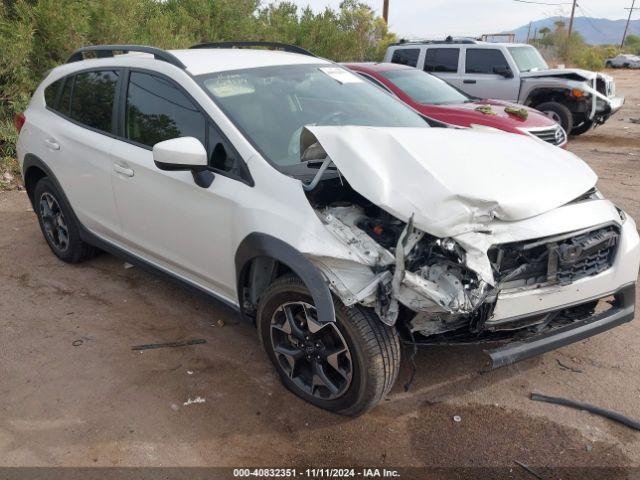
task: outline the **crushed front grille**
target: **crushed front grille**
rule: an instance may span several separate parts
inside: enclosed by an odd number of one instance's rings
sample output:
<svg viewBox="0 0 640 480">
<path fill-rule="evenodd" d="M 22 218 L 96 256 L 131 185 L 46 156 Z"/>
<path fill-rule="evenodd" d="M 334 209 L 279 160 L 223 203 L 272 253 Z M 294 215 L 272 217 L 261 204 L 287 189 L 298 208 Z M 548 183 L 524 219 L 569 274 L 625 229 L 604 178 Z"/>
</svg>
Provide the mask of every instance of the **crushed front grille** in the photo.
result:
<svg viewBox="0 0 640 480">
<path fill-rule="evenodd" d="M 492 264 L 496 278 L 502 288 L 507 288 L 553 284 L 565 285 L 586 277 L 596 275 L 610 268 L 614 259 L 619 237 L 619 229 L 612 225 L 583 233 L 500 245 L 489 250 L 489 258 Z"/>
</svg>

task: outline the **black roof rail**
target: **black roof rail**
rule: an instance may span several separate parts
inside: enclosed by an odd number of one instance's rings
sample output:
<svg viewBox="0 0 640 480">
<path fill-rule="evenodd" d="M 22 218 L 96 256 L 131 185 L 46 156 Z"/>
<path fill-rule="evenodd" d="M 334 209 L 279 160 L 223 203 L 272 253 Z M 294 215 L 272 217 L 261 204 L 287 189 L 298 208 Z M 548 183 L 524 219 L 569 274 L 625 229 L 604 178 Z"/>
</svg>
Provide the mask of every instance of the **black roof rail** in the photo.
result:
<svg viewBox="0 0 640 480">
<path fill-rule="evenodd" d="M 271 49 L 300 54 L 315 57 L 316 55 L 301 47 L 294 45 L 277 42 L 257 41 L 226 41 L 224 42 L 207 42 L 194 45 L 188 48 L 193 49 L 222 48 L 239 48 L 262 47 L 267 47 Z"/>
<path fill-rule="evenodd" d="M 168 51 L 155 47 L 140 45 L 98 45 L 82 47 L 73 52 L 67 61 L 69 63 L 84 60 L 84 53 L 89 52 L 94 52 L 98 58 L 114 57 L 114 52 L 120 52 L 124 53 L 133 52 L 138 52 L 152 54 L 156 60 L 164 61 L 177 67 L 186 70 L 186 66 L 176 57 Z"/>
<path fill-rule="evenodd" d="M 478 40 L 472 38 L 464 37 L 458 37 L 454 38 L 448 37 L 443 40 L 432 40 L 428 39 L 420 40 L 414 40 L 416 41 L 402 39 L 398 42 L 390 45 L 396 46 L 403 45 L 411 45 L 434 44 L 474 44 L 478 43 Z"/>
</svg>

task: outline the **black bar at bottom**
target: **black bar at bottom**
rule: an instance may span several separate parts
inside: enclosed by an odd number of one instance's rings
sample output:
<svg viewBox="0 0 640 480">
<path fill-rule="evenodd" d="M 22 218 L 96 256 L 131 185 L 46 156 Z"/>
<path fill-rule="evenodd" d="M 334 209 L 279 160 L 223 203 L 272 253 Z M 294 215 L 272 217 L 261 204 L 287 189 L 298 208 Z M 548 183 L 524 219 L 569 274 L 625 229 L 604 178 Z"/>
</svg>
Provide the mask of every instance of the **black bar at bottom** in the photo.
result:
<svg viewBox="0 0 640 480">
<path fill-rule="evenodd" d="M 634 318 L 635 302 L 635 283 L 624 287 L 615 294 L 617 305 L 611 309 L 598 315 L 594 315 L 586 319 L 541 335 L 535 336 L 520 342 L 513 342 L 496 349 L 485 351 L 490 356 L 492 369 L 512 364 L 518 361 L 550 351 L 582 340 L 598 334 L 630 321 Z"/>
</svg>

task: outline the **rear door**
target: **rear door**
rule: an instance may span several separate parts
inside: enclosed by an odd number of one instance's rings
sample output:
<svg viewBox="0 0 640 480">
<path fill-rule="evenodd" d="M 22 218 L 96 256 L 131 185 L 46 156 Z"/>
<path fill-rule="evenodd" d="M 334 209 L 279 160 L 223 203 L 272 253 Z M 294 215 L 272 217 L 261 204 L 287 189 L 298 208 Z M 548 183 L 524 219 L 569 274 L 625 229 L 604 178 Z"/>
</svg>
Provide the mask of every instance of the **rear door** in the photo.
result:
<svg viewBox="0 0 640 480">
<path fill-rule="evenodd" d="M 67 76 L 45 90 L 45 101 L 48 107 L 42 114 L 47 116 L 46 122 L 42 122 L 43 130 L 41 137 L 45 159 L 60 183 L 76 214 L 83 225 L 103 237 L 112 238 L 120 229 L 111 187 L 111 162 L 110 155 L 114 142 L 114 113 L 121 74 L 120 69 L 92 69 Z"/>
<path fill-rule="evenodd" d="M 431 74 L 436 75 L 457 88 L 462 88 L 463 76 L 460 69 L 460 47 L 431 46 L 426 50 L 423 70 Z"/>
<path fill-rule="evenodd" d="M 235 279 L 234 252 L 231 245 L 236 193 L 241 188 L 251 188 L 243 182 L 239 156 L 214 124 L 185 91 L 169 78 L 158 73 L 132 69 L 125 74 L 127 78 L 123 96 L 120 132 L 123 138 L 117 141 L 112 152 L 113 171 L 112 176 L 114 194 L 122 226 L 122 243 L 131 251 L 156 265 L 208 289 L 231 301 L 235 301 Z M 191 171 L 164 171 L 157 168 L 153 162 L 152 146 L 158 142 L 184 136 L 196 137 L 206 147 L 212 167 L 216 170 L 215 178 L 209 189 L 196 186 Z"/>
<path fill-rule="evenodd" d="M 459 87 L 470 95 L 480 98 L 491 98 L 517 102 L 520 84 L 515 65 L 512 65 L 499 48 L 481 48 L 467 45 L 464 51 L 464 63 L 463 70 L 464 74 L 462 83 Z M 507 78 L 501 72 L 511 72 L 512 78 Z"/>
</svg>

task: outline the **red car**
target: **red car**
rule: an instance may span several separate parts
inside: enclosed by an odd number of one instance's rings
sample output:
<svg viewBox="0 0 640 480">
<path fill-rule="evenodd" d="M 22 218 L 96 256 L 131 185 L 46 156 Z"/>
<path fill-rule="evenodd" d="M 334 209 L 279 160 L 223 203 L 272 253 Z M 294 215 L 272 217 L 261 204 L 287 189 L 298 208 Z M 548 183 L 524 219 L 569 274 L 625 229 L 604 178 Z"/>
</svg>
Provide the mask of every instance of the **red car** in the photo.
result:
<svg viewBox="0 0 640 480">
<path fill-rule="evenodd" d="M 380 87 L 393 94 L 420 113 L 431 126 L 454 126 L 461 127 L 486 126 L 512 133 L 535 136 L 545 141 L 564 148 L 567 143 L 567 135 L 560 125 L 539 111 L 520 105 L 498 100 L 473 98 L 455 88 L 444 81 L 430 74 L 408 66 L 390 63 L 350 63 L 345 66 Z M 514 114 L 506 112 L 504 108 L 513 109 Z"/>
</svg>

